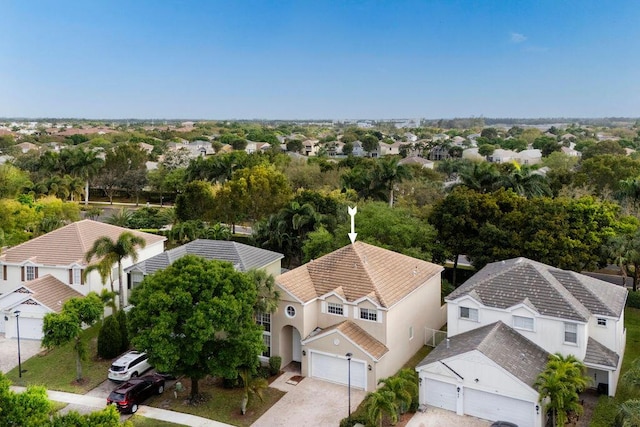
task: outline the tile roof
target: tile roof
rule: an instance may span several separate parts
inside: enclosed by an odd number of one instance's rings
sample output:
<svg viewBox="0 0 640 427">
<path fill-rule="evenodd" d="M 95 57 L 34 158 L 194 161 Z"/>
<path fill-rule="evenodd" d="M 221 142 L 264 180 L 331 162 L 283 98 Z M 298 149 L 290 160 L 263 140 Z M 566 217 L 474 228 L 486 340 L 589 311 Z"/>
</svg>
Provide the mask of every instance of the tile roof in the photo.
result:
<svg viewBox="0 0 640 427">
<path fill-rule="evenodd" d="M 159 270 L 166 268 L 176 260 L 188 254 L 197 255 L 209 260 L 215 260 L 228 261 L 234 264 L 238 270 L 244 272 L 254 268 L 261 268 L 273 262 L 283 258 L 282 254 L 236 242 L 228 241 L 201 239 L 197 239 L 181 246 L 166 251 L 153 257 L 138 263 L 125 269 L 125 272 L 136 270 L 141 271 L 145 274 L 151 274 Z"/>
<path fill-rule="evenodd" d="M 488 264 L 448 296 L 446 300 L 454 300 L 466 295 L 470 295 L 486 306 L 504 309 L 523 303 L 534 309 L 541 314 L 570 320 L 587 321 L 591 315 L 605 315 L 619 318 L 626 302 L 627 290 L 623 288 L 579 273 L 563 270 L 521 257 Z"/>
<path fill-rule="evenodd" d="M 385 345 L 369 334 L 363 329 L 353 322 L 348 320 L 346 320 L 339 323 L 318 331 L 314 333 L 304 340 L 305 345 L 313 340 L 329 334 L 336 331 L 340 332 L 366 352 L 371 355 L 374 359 L 378 360 L 390 350 Z"/>
<path fill-rule="evenodd" d="M 460 334 L 451 337 L 441 343 L 417 365 L 418 368 L 439 361 L 443 361 L 447 359 L 473 351 L 479 351 L 507 371 L 529 386 L 533 386 L 539 373 L 543 371 L 548 361 L 549 353 L 502 322 L 494 323 Z"/>
<path fill-rule="evenodd" d="M 383 307 L 389 308 L 434 276 L 440 274 L 443 268 L 441 266 L 361 242 L 357 241 L 279 276 L 276 280 L 281 287 L 297 297 L 304 303 L 333 291 L 340 287 L 345 299 L 351 302 L 367 296 Z"/>
<path fill-rule="evenodd" d="M 128 231 L 145 239 L 147 246 L 167 239 L 162 236 L 137 231 L 91 220 L 85 219 L 65 226 L 16 246 L 5 250 L 0 259 L 3 263 L 20 263 L 29 260 L 37 264 L 63 266 L 75 263 L 86 265 L 84 258 L 86 253 L 96 240 L 104 236 L 116 240 L 122 232 Z"/>
<path fill-rule="evenodd" d="M 594 364 L 612 367 L 613 368 L 617 368 L 619 359 L 619 355 L 594 339 L 589 336 L 587 345 L 586 354 L 584 359 L 584 363 Z"/>
<path fill-rule="evenodd" d="M 42 277 L 25 283 L 24 286 L 33 292 L 32 298 L 39 302 L 55 312 L 60 312 L 62 308 L 62 304 L 68 300 L 75 297 L 84 297 L 84 295 L 57 279 L 51 275 L 48 274 Z"/>
</svg>

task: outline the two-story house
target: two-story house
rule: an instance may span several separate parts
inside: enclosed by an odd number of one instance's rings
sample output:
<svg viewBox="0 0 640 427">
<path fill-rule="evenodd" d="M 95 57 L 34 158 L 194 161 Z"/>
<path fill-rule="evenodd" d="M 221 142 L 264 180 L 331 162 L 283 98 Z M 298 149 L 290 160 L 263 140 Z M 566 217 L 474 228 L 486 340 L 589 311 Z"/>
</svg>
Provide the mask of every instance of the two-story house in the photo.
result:
<svg viewBox="0 0 640 427">
<path fill-rule="evenodd" d="M 375 390 L 378 380 L 392 375 L 424 345 L 425 328 L 439 329 L 445 322 L 446 308 L 441 305 L 441 266 L 360 242 L 355 242 L 283 274 L 275 279 L 282 293 L 278 311 L 267 319 L 271 333 L 271 354 L 282 356 L 283 366 L 295 361 L 300 363 L 302 375 L 346 385 L 350 381 L 351 386 L 369 391 Z"/>
<path fill-rule="evenodd" d="M 540 427 L 544 422 L 543 410 L 538 403 L 539 395 L 533 386 L 537 376 L 544 368 L 548 354 L 573 355 L 584 363 L 593 386 L 601 392 L 614 396 L 625 346 L 624 308 L 628 291 L 622 287 L 571 271 L 566 271 L 524 258 L 516 258 L 487 265 L 447 297 L 447 338 L 416 367 L 420 377 L 420 403 L 492 420 L 507 420 L 522 426 Z"/>
<path fill-rule="evenodd" d="M 86 262 L 85 255 L 98 238 L 107 237 L 115 241 L 125 230 L 145 239 L 145 248 L 137 248 L 138 259 L 142 260 L 163 252 L 165 237 L 136 231 L 87 219 L 73 223 L 5 250 L 0 256 L 0 333 L 4 332 L 7 337 L 12 337 L 16 329 L 14 312 L 20 310 L 21 337 L 39 339 L 42 335 L 42 319 L 46 313 L 56 311 L 64 301 L 72 296 L 85 295 L 92 291 L 99 293 L 105 288 L 110 289 L 110 284 L 103 284 L 99 272 L 93 271 L 85 276 L 84 271 L 90 264 Z M 114 264 L 112 275 L 114 282 L 113 287 L 118 290 L 118 278 L 117 265 Z M 45 302 L 51 302 L 48 293 L 59 296 L 54 306 Z M 123 266 L 131 265 L 132 260 L 128 258 L 123 261 Z M 43 281 L 37 279 L 49 278 Z M 17 298 L 26 296 L 30 298 Z"/>
</svg>

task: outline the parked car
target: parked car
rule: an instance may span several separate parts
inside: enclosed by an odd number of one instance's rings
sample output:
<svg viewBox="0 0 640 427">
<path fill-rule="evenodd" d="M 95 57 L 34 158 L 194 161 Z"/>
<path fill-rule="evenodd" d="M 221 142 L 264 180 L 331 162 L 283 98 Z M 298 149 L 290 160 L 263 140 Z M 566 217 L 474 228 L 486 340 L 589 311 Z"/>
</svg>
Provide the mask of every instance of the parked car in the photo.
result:
<svg viewBox="0 0 640 427">
<path fill-rule="evenodd" d="M 497 421 L 493 423 L 492 422 L 491 427 L 518 427 L 518 425 L 511 422 L 505 421 Z"/>
<path fill-rule="evenodd" d="M 115 404 L 120 412 L 127 413 L 133 413 L 137 412 L 139 405 L 152 395 L 157 394 L 162 394 L 164 390 L 165 384 L 164 378 L 156 374 L 152 374 L 137 378 L 133 378 L 122 384 L 112 391 L 107 399 L 107 405 Z"/>
<path fill-rule="evenodd" d="M 140 375 L 151 368 L 151 366 L 148 361 L 148 356 L 145 352 L 130 351 L 117 359 L 110 367 L 108 373 L 108 379 L 115 381 L 126 381 Z"/>
</svg>

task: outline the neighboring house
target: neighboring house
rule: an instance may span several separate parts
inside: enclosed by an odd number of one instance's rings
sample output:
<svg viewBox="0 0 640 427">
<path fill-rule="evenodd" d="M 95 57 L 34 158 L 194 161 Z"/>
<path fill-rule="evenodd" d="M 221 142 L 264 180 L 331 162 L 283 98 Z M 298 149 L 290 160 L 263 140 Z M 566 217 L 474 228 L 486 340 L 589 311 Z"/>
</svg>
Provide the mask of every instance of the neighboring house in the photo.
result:
<svg viewBox="0 0 640 427">
<path fill-rule="evenodd" d="M 526 165 L 532 165 L 539 164 L 542 160 L 542 155 L 541 150 L 537 149 L 527 149 L 516 153 L 515 158 L 519 164 Z"/>
<path fill-rule="evenodd" d="M 389 144 L 382 142 L 379 145 L 379 149 L 380 153 L 382 156 L 389 155 L 399 155 L 400 153 L 400 147 L 405 143 L 398 141 L 395 142 L 391 144 Z"/>
<path fill-rule="evenodd" d="M 302 146 L 303 144 L 303 153 L 307 156 L 316 156 L 318 153 L 320 147 L 319 140 L 312 139 L 308 139 L 304 141 L 303 140 Z"/>
<path fill-rule="evenodd" d="M 38 151 L 40 149 L 38 145 L 28 142 L 23 142 L 15 145 L 20 149 L 22 153 L 26 153 L 29 151 L 34 150 Z"/>
<path fill-rule="evenodd" d="M 518 153 L 512 150 L 507 150 L 498 148 L 494 150 L 492 154 L 488 156 L 488 161 L 496 163 L 504 163 L 513 161 L 518 159 Z"/>
<path fill-rule="evenodd" d="M 444 323 L 445 307 L 440 305 L 441 277 L 443 267 L 364 243 L 355 242 L 288 272 L 276 278 L 281 294 L 278 312 L 265 318 L 271 332 L 269 354 L 281 356 L 284 367 L 291 362 L 300 362 L 302 375 L 347 385 L 349 365 L 351 386 L 369 391 L 375 390 L 379 380 L 395 374 L 424 344 L 425 328 L 439 329 Z M 352 355 L 350 364 L 347 357 L 348 352 Z"/>
<path fill-rule="evenodd" d="M 434 162 L 424 158 L 416 156 L 410 156 L 412 157 L 407 157 L 400 160 L 397 164 L 406 165 L 417 165 L 421 167 L 421 168 L 434 169 Z"/>
<path fill-rule="evenodd" d="M 82 297 L 83 295 L 49 274 L 19 286 L 11 292 L 0 295 L 0 333 L 4 333 L 6 338 L 13 338 L 17 336 L 17 328 L 16 311 L 20 311 L 20 337 L 26 339 L 42 339 L 43 319 L 47 313 L 61 313 L 62 305 L 68 300 L 75 297 Z"/>
<path fill-rule="evenodd" d="M 34 291 L 31 287 L 38 285 L 37 279 L 51 277 L 45 283 L 57 287 L 61 284 L 81 295 L 85 295 L 92 291 L 99 293 L 105 288 L 110 289 L 110 284 L 103 285 L 101 277 L 97 271 L 93 271 L 85 278 L 84 271 L 89 265 L 85 260 L 85 256 L 96 240 L 104 236 L 108 237 L 115 241 L 125 230 L 145 239 L 146 247 L 138 249 L 138 259 L 142 260 L 163 252 L 165 237 L 131 230 L 86 219 L 68 225 L 6 250 L 0 256 L 0 293 L 3 297 L 0 301 L 0 312 L 9 318 L 13 312 L 11 304 L 5 305 L 1 301 L 9 301 L 7 294 L 19 293 L 22 287 Z M 41 322 L 47 311 L 33 304 L 33 310 L 21 310 L 20 322 L 29 322 L 25 319 L 37 319 Z M 47 300 L 47 296 L 42 297 L 43 289 L 35 289 L 37 295 L 34 300 L 43 303 Z M 118 278 L 117 267 L 114 263 L 112 274 L 114 281 L 114 288 L 118 289 Z M 124 268 L 131 264 L 131 259 L 124 259 L 123 264 Z M 47 306 L 51 311 L 57 308 Z"/>
<path fill-rule="evenodd" d="M 463 159 L 467 159 L 473 161 L 482 161 L 486 160 L 486 158 L 478 153 L 478 149 L 477 147 L 473 147 L 471 148 L 463 149 L 462 156 Z"/>
<path fill-rule="evenodd" d="M 538 361 L 543 352 L 575 356 L 587 366 L 587 375 L 600 392 L 614 396 L 626 341 L 626 331 L 624 327 L 624 308 L 628 292 L 625 288 L 578 273 L 559 269 L 524 258 L 516 258 L 487 265 L 446 298 L 448 315 L 447 330 L 448 339 L 444 341 L 416 368 L 420 377 L 420 403 L 439 407 L 492 420 L 505 420 L 514 422 L 522 427 L 540 427 L 544 421 L 540 414 L 545 411 L 536 404 L 538 397 L 533 395 L 532 381 L 545 367 Z M 511 354 L 500 355 L 496 349 L 511 349 Z"/>
<path fill-rule="evenodd" d="M 125 269 L 129 289 L 134 288 L 142 281 L 144 277 L 157 271 L 166 268 L 178 259 L 188 254 L 199 256 L 208 260 L 217 260 L 231 262 L 237 271 L 245 272 L 254 269 L 261 269 L 274 276 L 281 274 L 281 261 L 284 256 L 278 253 L 232 241 L 198 239 L 178 247 L 171 249 L 139 262 Z"/>
</svg>

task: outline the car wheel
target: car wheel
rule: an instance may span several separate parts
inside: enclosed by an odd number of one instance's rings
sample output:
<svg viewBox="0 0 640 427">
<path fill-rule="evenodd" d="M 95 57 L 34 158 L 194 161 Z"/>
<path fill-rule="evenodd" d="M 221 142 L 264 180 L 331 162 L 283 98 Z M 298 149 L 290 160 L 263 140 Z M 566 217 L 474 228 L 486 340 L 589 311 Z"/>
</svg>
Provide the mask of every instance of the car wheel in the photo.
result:
<svg viewBox="0 0 640 427">
<path fill-rule="evenodd" d="M 158 389 L 158 394 L 162 394 L 164 390 L 164 385 L 160 385 Z"/>
<path fill-rule="evenodd" d="M 134 403 L 131 408 L 131 412 L 132 414 L 136 413 L 138 409 L 138 405 Z"/>
<path fill-rule="evenodd" d="M 131 376 L 131 378 L 135 378 L 138 377 L 138 373 L 137 372 L 133 372 Z"/>
</svg>

